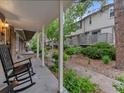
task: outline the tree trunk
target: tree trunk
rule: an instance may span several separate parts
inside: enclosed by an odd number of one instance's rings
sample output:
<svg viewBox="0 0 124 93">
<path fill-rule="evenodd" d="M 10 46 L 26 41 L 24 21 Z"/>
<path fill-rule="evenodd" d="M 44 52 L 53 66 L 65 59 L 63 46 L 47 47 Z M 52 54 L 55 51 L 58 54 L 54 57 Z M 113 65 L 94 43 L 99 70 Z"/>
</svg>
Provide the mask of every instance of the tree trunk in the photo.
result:
<svg viewBox="0 0 124 93">
<path fill-rule="evenodd" d="M 119 69 L 124 69 L 124 0 L 115 0 L 115 27 L 116 41 L 116 67 Z"/>
</svg>

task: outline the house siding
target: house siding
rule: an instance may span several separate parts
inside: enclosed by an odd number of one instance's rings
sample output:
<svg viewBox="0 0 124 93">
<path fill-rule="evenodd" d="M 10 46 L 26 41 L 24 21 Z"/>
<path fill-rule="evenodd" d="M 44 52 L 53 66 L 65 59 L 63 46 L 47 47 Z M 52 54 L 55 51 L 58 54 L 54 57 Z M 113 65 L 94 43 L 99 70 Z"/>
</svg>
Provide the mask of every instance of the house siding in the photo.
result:
<svg viewBox="0 0 124 93">
<path fill-rule="evenodd" d="M 111 6 L 106 9 L 102 11 L 99 11 L 95 13 L 90 15 L 79 21 L 79 22 L 82 26 L 81 27 L 83 28 L 81 28 L 76 31 L 71 33 L 68 37 L 66 43 L 67 41 L 67 45 L 89 45 L 94 44 L 98 42 L 107 42 L 113 45 L 115 44 L 115 38 L 114 23 L 115 19 L 114 21 L 114 16 L 110 17 L 110 9 L 113 9 L 113 6 Z M 70 40 L 71 42 L 71 43 L 69 42 Z"/>
<path fill-rule="evenodd" d="M 99 12 L 93 15 L 91 15 L 92 24 L 89 24 L 90 17 L 89 19 L 89 17 L 85 19 L 86 20 L 81 22 L 86 22 L 85 23 L 85 33 L 87 31 L 92 31 L 98 29 L 104 28 L 105 27 L 114 26 L 114 17 L 110 18 L 109 15 L 109 10 L 110 8 L 102 12 Z M 84 24 L 84 23 L 83 23 L 83 24 Z"/>
</svg>

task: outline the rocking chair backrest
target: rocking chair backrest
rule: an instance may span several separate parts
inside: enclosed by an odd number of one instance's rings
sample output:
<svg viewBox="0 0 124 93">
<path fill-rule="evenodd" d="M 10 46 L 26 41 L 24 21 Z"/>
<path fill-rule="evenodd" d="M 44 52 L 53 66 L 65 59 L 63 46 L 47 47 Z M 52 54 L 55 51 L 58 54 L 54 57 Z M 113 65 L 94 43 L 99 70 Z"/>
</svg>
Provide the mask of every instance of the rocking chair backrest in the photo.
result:
<svg viewBox="0 0 124 93">
<path fill-rule="evenodd" d="M 5 73 L 6 73 L 11 70 L 13 69 L 13 62 L 10 52 L 9 47 L 6 45 L 0 45 L 0 57 L 3 67 Z"/>
</svg>

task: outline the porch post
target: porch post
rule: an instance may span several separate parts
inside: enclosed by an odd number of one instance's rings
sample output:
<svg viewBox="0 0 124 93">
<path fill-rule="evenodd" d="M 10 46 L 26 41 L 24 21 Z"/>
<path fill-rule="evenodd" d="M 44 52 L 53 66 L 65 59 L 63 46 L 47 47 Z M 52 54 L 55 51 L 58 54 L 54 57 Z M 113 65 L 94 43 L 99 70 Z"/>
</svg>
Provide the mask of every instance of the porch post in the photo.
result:
<svg viewBox="0 0 124 93">
<path fill-rule="evenodd" d="M 37 34 L 37 58 L 39 58 L 39 36 L 40 38 L 39 32 L 37 32 L 38 36 Z"/>
<path fill-rule="evenodd" d="M 5 44 L 6 46 L 7 36 L 6 38 L 7 33 L 6 35 L 7 32 L 5 28 Z"/>
<path fill-rule="evenodd" d="M 59 93 L 62 93 L 63 91 L 63 0 L 60 0 L 60 11 L 59 9 L 60 13 L 60 18 L 59 19 L 60 23 L 60 27 L 59 38 L 60 36 L 59 41 L 59 83 L 58 81 L 59 87 Z"/>
<path fill-rule="evenodd" d="M 45 54 L 44 49 L 44 26 L 42 26 L 42 66 L 45 66 L 44 61 L 44 52 Z"/>
</svg>

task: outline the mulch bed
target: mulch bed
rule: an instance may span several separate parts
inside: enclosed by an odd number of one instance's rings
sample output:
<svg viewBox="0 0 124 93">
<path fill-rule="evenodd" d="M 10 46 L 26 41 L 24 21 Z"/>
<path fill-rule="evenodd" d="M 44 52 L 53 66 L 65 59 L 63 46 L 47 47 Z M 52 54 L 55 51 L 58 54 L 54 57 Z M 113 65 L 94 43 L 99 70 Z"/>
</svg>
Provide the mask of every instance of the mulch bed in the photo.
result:
<svg viewBox="0 0 124 93">
<path fill-rule="evenodd" d="M 117 69 L 115 69 L 115 61 L 111 61 L 109 64 L 105 64 L 101 61 L 103 60 L 96 60 L 90 59 L 81 55 L 75 55 L 71 56 L 71 57 L 68 62 L 72 62 L 70 63 L 80 65 L 86 68 L 97 72 L 103 74 L 108 77 L 111 78 L 116 79 L 116 77 L 122 73 L 122 71 Z"/>
</svg>

